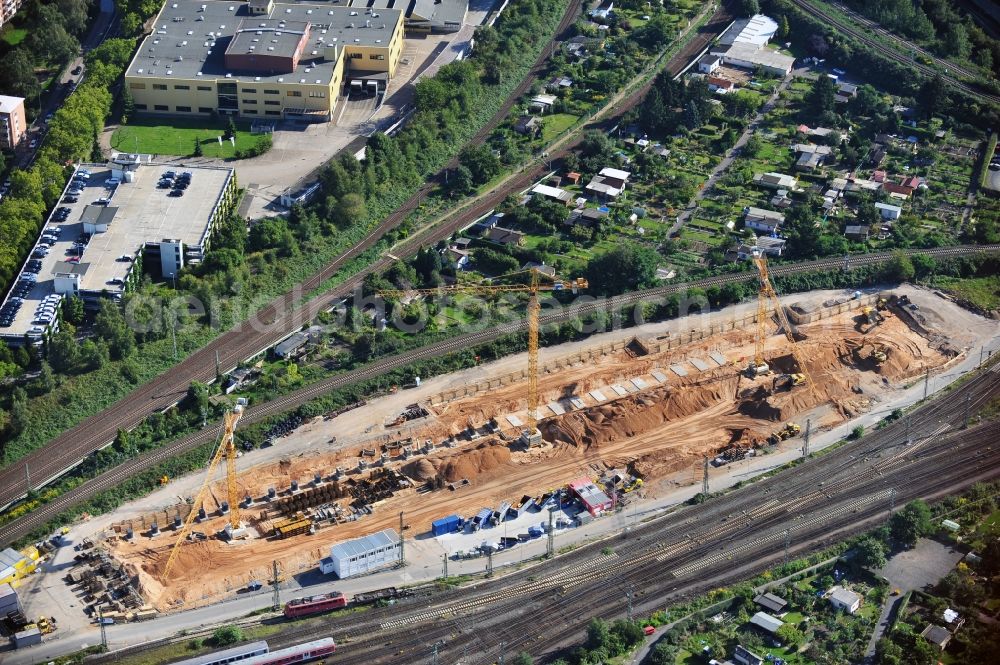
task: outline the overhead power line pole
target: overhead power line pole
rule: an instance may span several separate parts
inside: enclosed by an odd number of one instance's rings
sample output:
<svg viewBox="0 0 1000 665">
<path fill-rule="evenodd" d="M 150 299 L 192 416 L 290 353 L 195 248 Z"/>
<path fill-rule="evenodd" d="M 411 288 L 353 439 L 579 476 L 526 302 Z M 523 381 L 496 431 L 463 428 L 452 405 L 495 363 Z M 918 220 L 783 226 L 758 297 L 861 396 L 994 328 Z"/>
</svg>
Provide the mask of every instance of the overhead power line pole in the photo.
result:
<svg viewBox="0 0 1000 665">
<path fill-rule="evenodd" d="M 702 490 L 702 494 L 706 496 L 709 494 L 709 461 L 708 457 L 704 457 L 703 464 L 703 475 Z"/>
<path fill-rule="evenodd" d="M 280 581 L 277 560 L 272 560 L 272 578 L 271 582 L 272 586 L 272 610 L 277 612 L 280 608 Z"/>
<path fill-rule="evenodd" d="M 811 431 L 811 419 L 807 419 L 806 427 L 803 439 L 803 446 L 802 453 L 804 459 L 810 455 L 809 447 Z"/>
</svg>

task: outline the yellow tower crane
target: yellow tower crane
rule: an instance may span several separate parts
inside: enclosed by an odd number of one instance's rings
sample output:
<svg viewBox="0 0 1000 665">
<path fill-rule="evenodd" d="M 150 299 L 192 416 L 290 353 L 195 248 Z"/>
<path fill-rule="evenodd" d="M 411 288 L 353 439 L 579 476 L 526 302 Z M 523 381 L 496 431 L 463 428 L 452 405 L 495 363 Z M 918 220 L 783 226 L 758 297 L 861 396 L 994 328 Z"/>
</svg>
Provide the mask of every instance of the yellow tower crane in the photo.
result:
<svg viewBox="0 0 1000 665">
<path fill-rule="evenodd" d="M 539 436 L 537 429 L 538 387 L 538 349 L 540 304 L 538 298 L 538 292 L 570 290 L 574 293 L 589 287 L 586 279 L 558 280 L 531 267 L 529 284 L 491 284 L 457 285 L 425 289 L 383 290 L 377 291 L 381 295 L 391 297 L 399 297 L 412 294 L 427 295 L 455 293 L 488 294 L 507 292 L 526 292 L 530 293 L 527 311 L 528 335 L 528 378 L 529 382 L 528 399 L 528 420 L 525 439 L 529 444 L 537 440 Z M 540 284 L 541 277 L 554 280 L 551 284 Z"/>
<path fill-rule="evenodd" d="M 813 384 L 797 346 L 790 323 L 778 298 L 770 279 L 767 261 L 763 254 L 755 254 L 753 261 L 758 271 L 760 285 L 758 294 L 757 323 L 757 332 L 755 340 L 755 352 L 753 362 L 748 369 L 748 373 L 751 377 L 769 373 L 770 369 L 764 358 L 764 346 L 767 333 L 768 308 L 773 307 L 785 335 L 791 345 L 791 351 L 801 373 L 801 378 L 797 374 L 792 375 L 792 385 L 798 385 L 804 382 L 812 390 Z"/>
<path fill-rule="evenodd" d="M 237 456 L 234 438 L 235 427 L 241 417 L 246 401 L 241 398 L 233 408 L 225 413 L 220 444 L 210 462 L 204 482 L 192 505 L 191 510 L 178 533 L 163 572 L 163 580 L 167 579 L 180 548 L 182 542 L 190 532 L 191 526 L 203 504 L 217 467 L 224 456 L 227 463 L 227 494 L 229 506 L 229 523 L 227 527 L 227 536 L 231 539 L 245 537 L 246 533 L 241 521 L 235 463 Z"/>
</svg>

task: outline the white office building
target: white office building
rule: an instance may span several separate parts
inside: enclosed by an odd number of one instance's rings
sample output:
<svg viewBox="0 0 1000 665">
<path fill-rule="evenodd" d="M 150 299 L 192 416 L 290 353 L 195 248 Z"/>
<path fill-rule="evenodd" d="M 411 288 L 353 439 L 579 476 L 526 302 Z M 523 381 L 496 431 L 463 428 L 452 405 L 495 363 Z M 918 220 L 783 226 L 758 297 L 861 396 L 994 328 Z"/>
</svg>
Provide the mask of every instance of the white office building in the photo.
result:
<svg viewBox="0 0 1000 665">
<path fill-rule="evenodd" d="M 370 535 L 336 544 L 331 547 L 330 557 L 321 561 L 321 571 L 325 573 L 334 573 L 341 579 L 362 574 L 398 564 L 401 559 L 402 549 L 399 536 L 391 528 Z"/>
</svg>

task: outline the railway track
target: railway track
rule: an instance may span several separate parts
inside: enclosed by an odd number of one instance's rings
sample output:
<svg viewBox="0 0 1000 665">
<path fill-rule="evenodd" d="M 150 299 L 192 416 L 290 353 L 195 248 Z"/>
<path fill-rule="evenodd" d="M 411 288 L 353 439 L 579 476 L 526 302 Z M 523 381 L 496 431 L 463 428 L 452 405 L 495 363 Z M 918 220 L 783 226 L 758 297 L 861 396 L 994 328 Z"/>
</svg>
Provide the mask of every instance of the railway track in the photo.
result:
<svg viewBox="0 0 1000 665">
<path fill-rule="evenodd" d="M 322 395 L 358 382 L 377 377 L 419 361 L 465 350 L 526 330 L 526 321 L 520 319 L 502 325 L 469 333 L 381 359 L 349 373 L 333 376 L 268 402 L 250 406 L 241 419 L 246 424 L 252 424 L 298 407 Z M 23 517 L 0 527 L 0 546 L 4 546 L 25 536 L 62 512 L 102 492 L 117 486 L 121 481 L 178 455 L 218 438 L 219 427 L 199 431 L 143 454 L 80 485 Z M 742 272 L 630 293 L 605 300 L 591 301 L 540 317 L 540 323 L 544 326 L 644 302 L 661 302 L 666 298 L 692 288 L 703 289 L 757 279 L 756 272 Z M 816 271 L 843 269 L 846 259 L 839 258 L 770 267 L 771 274 L 777 276 Z M 1000 253 L 1000 245 L 941 248 L 921 251 L 909 250 L 909 254 L 924 253 L 938 259 L 977 254 L 981 252 Z M 889 260 L 892 253 L 851 256 L 847 264 L 856 267 L 875 264 Z"/>
<path fill-rule="evenodd" d="M 30 476 L 33 489 L 41 487 L 69 470 L 89 454 L 111 442 L 119 429 L 132 429 L 151 413 L 168 408 L 183 398 L 192 381 L 211 382 L 216 378 L 216 363 L 224 373 L 230 371 L 246 359 L 274 345 L 309 322 L 329 305 L 322 296 L 299 305 L 299 300 L 319 287 L 352 260 L 377 244 L 385 234 L 399 226 L 444 179 L 444 169 L 432 178 L 405 203 L 373 229 L 357 244 L 290 291 L 274 299 L 248 320 L 237 325 L 166 372 L 140 387 L 110 407 L 88 418 L 22 459 L 0 471 L 0 506 L 5 507 L 27 494 L 26 478 Z M 499 110 L 470 140 L 470 144 L 481 143 L 506 117 L 515 101 L 528 90 L 542 70 L 546 61 L 579 14 L 582 0 L 571 0 L 548 46 L 544 48 L 529 72 Z M 369 273 L 387 268 L 392 261 L 384 258 L 346 282 L 348 293 Z M 409 244 L 401 256 L 415 253 L 420 244 Z M 445 168 L 454 168 L 457 164 L 457 156 Z"/>
<path fill-rule="evenodd" d="M 424 189 L 370 234 L 356 247 L 299 287 L 274 301 L 249 320 L 221 336 L 164 374 L 141 387 L 107 409 L 86 419 L 25 458 L 0 471 L 0 506 L 6 506 L 26 495 L 26 464 L 35 488 L 43 486 L 81 462 L 84 457 L 112 441 L 118 429 L 131 429 L 150 413 L 167 408 L 182 398 L 191 382 L 213 380 L 217 352 L 222 371 L 228 371 L 244 360 L 274 344 L 312 320 L 330 306 L 331 301 L 349 295 L 362 284 L 368 274 L 384 271 L 397 259 L 415 254 L 421 247 L 435 244 L 496 207 L 508 194 L 520 191 L 531 185 L 545 171 L 540 164 L 509 181 L 479 202 L 462 211 L 452 219 L 430 231 L 415 234 L 393 249 L 392 256 L 383 256 L 337 286 L 316 295 L 300 305 L 295 304 L 298 297 L 316 289 L 348 261 L 375 244 L 385 232 L 400 224 L 427 193 Z M 685 47 L 667 63 L 666 70 L 675 74 L 728 24 L 730 15 L 723 5 Z M 652 83 L 646 83 L 615 107 L 615 114 L 624 113 L 640 102 Z M 581 0 L 574 0 L 555 34 L 562 34 L 572 23 Z M 563 147 L 552 159 L 562 156 L 578 144 L 579 139 Z M 536 74 L 543 61 L 541 57 L 532 71 Z M 0 542 L 9 537 L 0 528 Z M 482 140 L 489 132 L 481 132 L 476 138 Z M 512 96 L 505 105 L 506 109 L 517 96 Z M 498 123 L 502 118 L 499 112 L 494 118 Z"/>
<path fill-rule="evenodd" d="M 443 640 L 439 653 L 458 659 L 463 641 L 488 633 L 492 642 L 472 651 L 480 655 L 462 663 L 493 662 L 500 642 L 508 654 L 524 649 L 538 653 L 580 635 L 585 617 L 592 613 L 607 617 L 623 615 L 626 591 L 632 590 L 635 607 L 663 607 L 665 596 L 693 592 L 753 573 L 782 555 L 787 536 L 790 552 L 805 551 L 830 538 L 831 531 L 857 530 L 886 514 L 892 502 L 900 506 L 912 498 L 937 496 L 980 478 L 1000 476 L 1000 447 L 986 445 L 1000 434 L 1000 424 L 991 422 L 932 441 L 918 456 L 888 467 L 878 462 L 856 464 L 835 475 L 826 475 L 822 460 L 814 460 L 793 489 L 816 486 L 819 471 L 833 489 L 799 494 L 789 490 L 768 500 L 796 470 L 781 474 L 780 481 L 765 481 L 759 489 L 734 493 L 730 507 L 725 497 L 714 500 L 739 517 L 718 522 L 718 508 L 705 516 L 697 507 L 684 512 L 692 516 L 679 526 L 676 519 L 637 530 L 633 539 L 610 555 L 594 555 L 597 545 L 590 547 L 593 564 L 583 570 L 577 566 L 549 576 L 538 570 L 533 576 L 541 580 L 518 583 L 513 579 L 490 584 L 500 588 L 488 596 L 437 605 L 399 617 L 402 607 L 393 612 L 396 618 L 352 627 L 348 621 L 323 629 L 322 634 L 340 635 L 339 663 L 415 662 L 427 656 L 431 645 Z M 545 618 L 545 648 L 532 647 L 540 616 Z"/>
<path fill-rule="evenodd" d="M 943 73 L 934 68 L 907 57 L 895 49 L 888 46 L 876 39 L 829 14 L 816 7 L 807 0 L 791 0 L 800 9 L 839 31 L 851 36 L 869 47 L 893 60 L 907 65 L 931 77 L 938 75 L 952 86 L 973 97 L 982 101 L 987 101 L 995 104 L 1000 103 L 1000 97 L 983 91 L 949 74 Z M 928 54 L 926 56 L 935 60 L 940 66 L 955 69 L 954 65 Z M 906 44 L 908 48 L 916 49 L 918 48 L 901 39 L 896 37 L 897 41 Z"/>
<path fill-rule="evenodd" d="M 902 48 L 919 54 L 931 60 L 936 64 L 948 71 L 953 72 L 967 79 L 974 80 L 981 75 L 948 60 L 939 57 L 897 34 L 885 28 L 880 24 L 839 3 L 830 2 L 836 9 L 863 27 L 890 40 Z"/>
<path fill-rule="evenodd" d="M 790 553 L 804 552 L 864 527 L 890 509 L 916 497 L 934 497 L 980 478 L 1000 476 L 1000 422 L 991 420 L 962 431 L 967 404 L 972 412 L 1000 394 L 1000 363 L 906 416 L 910 425 L 899 421 L 788 470 L 702 504 L 681 509 L 634 528 L 627 537 L 593 544 L 518 572 L 465 589 L 429 594 L 360 614 L 330 618 L 318 627 L 293 624 L 268 640 L 275 649 L 331 634 L 339 641 L 338 663 L 418 662 L 426 657 L 433 642 L 443 641 L 441 653 L 456 662 L 466 644 L 464 663 L 491 662 L 501 641 L 509 653 L 524 649 L 538 653 L 578 637 L 586 615 L 621 616 L 628 590 L 637 609 L 661 608 L 668 598 L 694 594 L 755 573 L 780 559 L 787 536 Z M 545 649 L 532 643 L 540 616 L 545 618 Z M 483 657 L 468 660 L 469 651 Z M 490 635 L 490 643 L 481 642 L 484 634 Z"/>
</svg>

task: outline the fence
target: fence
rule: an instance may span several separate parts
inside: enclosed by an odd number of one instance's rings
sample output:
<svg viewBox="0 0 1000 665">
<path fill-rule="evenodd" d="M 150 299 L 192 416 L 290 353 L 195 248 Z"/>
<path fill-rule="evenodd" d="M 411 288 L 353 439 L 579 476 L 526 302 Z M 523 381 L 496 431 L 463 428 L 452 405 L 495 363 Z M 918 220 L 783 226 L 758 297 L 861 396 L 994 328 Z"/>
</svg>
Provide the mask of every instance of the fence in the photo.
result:
<svg viewBox="0 0 1000 665">
<path fill-rule="evenodd" d="M 637 344 L 647 352 L 642 355 L 655 355 L 691 344 L 713 336 L 737 330 L 756 330 L 756 312 L 724 321 L 713 322 L 709 325 L 664 337 L 641 340 L 635 337 L 624 340 L 602 344 L 556 358 L 539 367 L 539 375 L 550 374 L 622 351 L 628 347 Z M 527 380 L 529 371 L 525 369 L 482 380 L 459 387 L 449 389 L 431 396 L 427 402 L 432 405 L 438 405 L 459 399 L 476 396 L 484 392 Z M 796 312 L 786 307 L 792 321 L 797 324 L 808 323 L 821 320 L 876 303 L 879 298 L 888 294 L 871 294 L 806 313 Z M 651 360 L 649 367 L 650 371 L 655 363 Z"/>
</svg>

